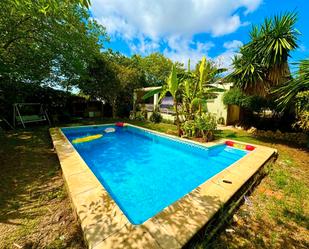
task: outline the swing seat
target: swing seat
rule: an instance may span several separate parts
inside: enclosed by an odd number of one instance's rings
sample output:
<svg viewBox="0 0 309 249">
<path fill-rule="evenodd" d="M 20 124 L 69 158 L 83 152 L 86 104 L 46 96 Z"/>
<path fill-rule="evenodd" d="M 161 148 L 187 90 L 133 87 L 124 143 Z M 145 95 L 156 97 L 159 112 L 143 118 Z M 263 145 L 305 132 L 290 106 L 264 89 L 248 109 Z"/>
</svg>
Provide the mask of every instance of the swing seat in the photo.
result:
<svg viewBox="0 0 309 249">
<path fill-rule="evenodd" d="M 18 116 L 16 116 L 16 120 L 19 122 L 21 122 L 21 118 L 22 119 L 24 123 L 34 122 L 45 121 L 46 119 L 45 117 L 38 115 L 24 115 L 20 117 Z"/>
<path fill-rule="evenodd" d="M 36 122 L 47 121 L 50 126 L 50 121 L 46 111 L 46 109 L 44 109 L 42 104 L 38 103 L 17 103 L 13 104 L 14 110 L 13 116 L 14 115 L 13 123 L 14 128 L 17 122 L 17 124 L 22 124 L 22 125 L 25 129 L 25 124 L 28 123 L 32 123 Z M 22 109 L 24 108 L 28 108 L 28 112 L 22 114 Z M 32 111 L 31 115 L 29 112 L 29 108 L 36 110 L 35 114 Z"/>
</svg>

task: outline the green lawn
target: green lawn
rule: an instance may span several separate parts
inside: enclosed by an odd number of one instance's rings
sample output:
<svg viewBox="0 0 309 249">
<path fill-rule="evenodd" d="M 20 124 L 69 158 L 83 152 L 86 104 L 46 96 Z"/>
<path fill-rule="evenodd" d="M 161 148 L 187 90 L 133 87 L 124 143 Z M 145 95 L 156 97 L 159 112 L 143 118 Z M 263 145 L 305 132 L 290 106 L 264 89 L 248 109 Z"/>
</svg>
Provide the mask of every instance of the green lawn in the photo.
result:
<svg viewBox="0 0 309 249">
<path fill-rule="evenodd" d="M 63 185 L 59 163 L 56 155 L 53 151 L 47 127 L 35 127 L 31 129 L 20 130 L 0 135 L 0 155 L 1 159 L 0 176 L 0 248 L 14 248 L 13 243 L 28 248 L 85 248 L 81 238 L 81 232 L 70 208 L 70 203 Z M 256 138 L 243 131 L 235 130 L 223 130 L 216 133 L 216 138 L 228 138 L 277 148 L 279 152 L 279 159 L 272 165 L 271 170 L 249 197 L 249 202 L 244 203 L 236 212 L 233 221 L 218 236 L 208 247 L 213 248 L 309 248 L 309 200 L 309 178 L 309 153 L 305 149 L 299 148 L 276 141 L 267 141 Z M 177 128 L 171 124 L 156 124 L 134 121 L 133 124 L 168 133 L 175 134 Z M 90 124 L 115 122 L 108 119 L 103 121 L 84 121 L 78 124 Z M 202 242 L 196 245 L 197 248 L 206 248 Z"/>
</svg>

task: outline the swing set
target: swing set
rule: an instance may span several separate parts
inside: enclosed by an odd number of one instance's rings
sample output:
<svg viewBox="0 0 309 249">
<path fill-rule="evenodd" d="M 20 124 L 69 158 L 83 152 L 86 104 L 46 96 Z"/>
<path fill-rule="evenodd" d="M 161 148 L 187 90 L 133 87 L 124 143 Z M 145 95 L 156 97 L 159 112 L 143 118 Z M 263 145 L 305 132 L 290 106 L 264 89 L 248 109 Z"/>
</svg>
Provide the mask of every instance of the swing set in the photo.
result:
<svg viewBox="0 0 309 249">
<path fill-rule="evenodd" d="M 50 120 L 47 114 L 46 109 L 43 108 L 43 104 L 39 103 L 17 103 L 13 104 L 13 125 L 15 128 L 17 124 L 22 124 L 23 128 L 27 127 L 26 126 L 25 124 L 27 123 L 40 122 L 44 121 L 48 122 L 49 125 L 51 125 Z"/>
</svg>

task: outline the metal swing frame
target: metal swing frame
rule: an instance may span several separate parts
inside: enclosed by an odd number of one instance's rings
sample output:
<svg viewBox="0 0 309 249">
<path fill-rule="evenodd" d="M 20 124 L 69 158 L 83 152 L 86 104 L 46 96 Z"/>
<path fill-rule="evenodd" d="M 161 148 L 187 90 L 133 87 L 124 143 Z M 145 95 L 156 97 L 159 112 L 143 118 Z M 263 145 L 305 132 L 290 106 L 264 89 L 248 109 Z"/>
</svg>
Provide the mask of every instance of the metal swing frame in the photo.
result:
<svg viewBox="0 0 309 249">
<path fill-rule="evenodd" d="M 23 128 L 25 128 L 27 126 L 24 124 L 29 123 L 38 122 L 47 121 L 49 125 L 51 125 L 50 120 L 47 114 L 46 109 L 43 108 L 43 104 L 39 103 L 17 103 L 13 104 L 13 125 L 15 128 L 18 123 L 20 123 L 22 124 Z M 25 106 L 37 106 L 39 105 L 40 107 L 40 114 L 38 115 L 30 115 L 32 116 L 26 115 L 21 115 L 20 111 L 20 107 Z M 31 117 L 34 116 L 36 117 Z"/>
</svg>

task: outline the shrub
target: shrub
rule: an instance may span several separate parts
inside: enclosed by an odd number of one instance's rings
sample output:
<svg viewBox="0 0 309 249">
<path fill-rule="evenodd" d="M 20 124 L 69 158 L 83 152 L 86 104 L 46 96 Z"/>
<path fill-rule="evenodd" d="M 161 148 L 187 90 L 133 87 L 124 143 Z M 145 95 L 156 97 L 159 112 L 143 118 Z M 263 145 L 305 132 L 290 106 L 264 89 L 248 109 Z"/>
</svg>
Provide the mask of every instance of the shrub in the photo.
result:
<svg viewBox="0 0 309 249">
<path fill-rule="evenodd" d="M 244 108 L 248 110 L 259 112 L 264 108 L 268 108 L 273 109 L 274 105 L 273 101 L 265 99 L 264 97 L 258 96 L 249 96 L 245 94 L 238 88 L 233 88 L 223 94 L 223 103 L 226 105 L 237 105 Z"/>
<path fill-rule="evenodd" d="M 150 121 L 154 123 L 160 123 L 162 120 L 162 114 L 161 116 L 160 112 L 156 111 L 154 111 L 150 117 Z"/>
<path fill-rule="evenodd" d="M 135 116 L 135 120 L 140 121 L 145 121 L 146 119 L 144 113 L 141 111 L 137 111 L 139 112 L 136 112 Z"/>
<path fill-rule="evenodd" d="M 225 123 L 225 119 L 223 117 L 219 117 L 217 121 L 217 124 L 224 125 Z"/>
<path fill-rule="evenodd" d="M 228 91 L 225 92 L 223 96 L 223 103 L 226 105 L 234 105 L 243 106 L 243 102 L 246 96 L 239 88 L 233 88 Z"/>
<path fill-rule="evenodd" d="M 194 137 L 196 134 L 196 130 L 195 121 L 193 120 L 189 120 L 185 121 L 182 125 L 182 129 L 185 135 L 189 137 Z"/>
<path fill-rule="evenodd" d="M 201 117 L 196 117 L 195 121 L 195 125 L 198 132 L 198 135 L 203 137 L 207 141 L 211 141 L 213 138 L 214 132 L 217 128 L 216 116 L 212 114 L 208 113 L 204 113 Z"/>
<path fill-rule="evenodd" d="M 309 132 L 309 91 L 302 91 L 304 92 L 299 92 L 296 97 L 296 100 L 297 116 L 298 121 L 294 124 L 294 127 L 298 127 L 302 130 L 306 132 Z"/>
</svg>

